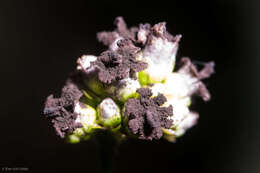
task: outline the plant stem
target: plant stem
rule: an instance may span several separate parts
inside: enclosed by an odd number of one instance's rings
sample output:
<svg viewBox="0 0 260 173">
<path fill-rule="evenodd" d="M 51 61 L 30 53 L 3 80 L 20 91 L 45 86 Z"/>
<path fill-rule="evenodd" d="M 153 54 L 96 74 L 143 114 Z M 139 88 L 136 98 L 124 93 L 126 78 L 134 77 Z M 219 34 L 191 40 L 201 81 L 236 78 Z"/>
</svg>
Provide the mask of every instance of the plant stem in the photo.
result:
<svg viewBox="0 0 260 173">
<path fill-rule="evenodd" d="M 115 160 L 116 153 L 119 145 L 119 143 L 117 139 L 111 132 L 104 131 L 98 135 L 97 138 L 98 142 L 101 167 L 101 173 L 112 173 L 113 171 L 113 164 Z"/>
</svg>

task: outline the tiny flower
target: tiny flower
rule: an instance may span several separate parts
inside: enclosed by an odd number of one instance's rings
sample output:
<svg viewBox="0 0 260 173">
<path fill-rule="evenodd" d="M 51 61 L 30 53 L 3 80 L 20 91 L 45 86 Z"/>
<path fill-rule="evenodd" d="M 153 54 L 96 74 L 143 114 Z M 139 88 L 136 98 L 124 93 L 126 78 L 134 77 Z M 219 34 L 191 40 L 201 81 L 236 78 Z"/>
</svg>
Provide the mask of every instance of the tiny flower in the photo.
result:
<svg viewBox="0 0 260 173">
<path fill-rule="evenodd" d="M 171 116 L 168 118 L 172 120 L 172 122 L 171 129 L 164 129 L 163 131 L 167 137 L 167 140 L 173 140 L 172 137 L 169 136 L 173 135 L 174 136 L 174 140 L 177 135 L 175 130 L 176 130 L 177 127 L 179 131 L 177 132 L 183 131 L 182 126 L 183 122 L 190 114 L 189 106 L 190 104 L 190 97 L 178 97 L 173 94 L 174 93 L 174 87 L 172 87 L 172 90 L 168 90 L 166 88 L 165 84 L 157 83 L 159 84 L 156 84 L 151 88 L 154 96 L 156 96 L 160 94 L 161 93 L 163 93 L 167 99 L 167 100 L 164 104 L 164 106 L 172 106 L 173 116 Z M 194 123 L 189 126 L 190 127 L 195 124 Z M 185 131 L 187 128 L 184 129 L 184 130 Z"/>
<path fill-rule="evenodd" d="M 141 82 L 142 86 L 143 85 L 151 83 L 155 83 L 164 81 L 169 74 L 172 73 L 175 64 L 176 56 L 178 48 L 178 44 L 181 37 L 181 35 L 179 35 L 175 37 L 169 37 L 165 27 L 166 23 L 162 21 L 162 23 L 157 24 L 152 27 L 149 34 L 144 34 L 144 29 L 140 30 L 138 34 L 139 34 L 141 41 L 147 40 L 144 48 L 142 51 L 142 60 L 148 64 L 148 67 L 143 71 L 139 73 L 139 78 Z M 145 38 L 145 35 L 147 35 L 147 38 Z"/>
<path fill-rule="evenodd" d="M 121 122 L 121 118 L 120 109 L 118 105 L 110 98 L 106 98 L 98 105 L 97 109 L 98 117 L 98 122 L 103 126 L 110 128 L 114 128 L 118 126 Z"/>
<path fill-rule="evenodd" d="M 67 138 L 67 142 L 72 143 L 78 143 L 83 140 L 88 140 L 92 135 L 94 131 L 95 130 L 100 128 L 98 124 L 96 124 L 96 120 L 97 116 L 96 110 L 92 107 L 86 104 L 84 104 L 80 102 L 79 102 L 75 104 L 74 112 L 77 114 L 77 118 L 75 119 L 75 123 L 83 125 L 81 126 L 83 127 L 76 128 L 73 132 L 72 134 L 68 134 Z"/>
<path fill-rule="evenodd" d="M 214 63 L 210 62 L 205 64 L 203 69 L 199 71 L 196 68 L 190 61 L 188 58 L 184 58 L 181 60 L 184 64 L 179 70 L 168 75 L 164 83 L 158 83 L 154 84 L 151 88 L 154 96 L 156 96 L 160 93 L 164 94 L 168 101 L 163 105 L 167 106 L 172 105 L 173 111 L 173 116 L 169 117 L 172 121 L 172 125 L 170 129 L 163 129 L 164 137 L 166 139 L 169 141 L 174 141 L 176 137 L 178 137 L 184 134 L 186 130 L 190 128 L 196 124 L 198 118 L 198 114 L 189 110 L 189 107 L 191 103 L 191 97 L 196 94 L 202 97 L 204 101 L 208 101 L 210 99 L 210 95 L 204 84 L 203 84 L 201 80 L 210 76 L 213 72 Z"/>
<path fill-rule="evenodd" d="M 91 128 L 97 126 L 95 123 L 96 117 L 97 116 L 96 111 L 93 107 L 90 106 L 79 102 L 80 103 L 76 103 L 74 110 L 74 111 L 77 115 L 77 117 L 75 121 L 75 123 L 81 123 L 83 127 L 86 132 L 90 132 Z"/>
</svg>

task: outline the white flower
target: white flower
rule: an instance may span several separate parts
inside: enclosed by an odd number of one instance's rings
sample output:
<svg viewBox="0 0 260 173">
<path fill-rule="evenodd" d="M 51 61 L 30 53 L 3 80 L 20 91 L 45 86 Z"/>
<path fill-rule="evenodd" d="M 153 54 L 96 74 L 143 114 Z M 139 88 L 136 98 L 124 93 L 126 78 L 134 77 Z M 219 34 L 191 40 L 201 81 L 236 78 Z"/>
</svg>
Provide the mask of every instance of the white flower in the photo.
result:
<svg viewBox="0 0 260 173">
<path fill-rule="evenodd" d="M 149 83 L 153 83 L 160 82 L 166 79 L 167 75 L 169 75 L 173 71 L 175 64 L 177 51 L 178 49 L 178 43 L 181 36 L 177 36 L 177 38 L 174 42 L 162 37 L 151 36 L 149 43 L 147 43 L 145 47 L 142 51 L 142 61 L 148 63 L 148 67 L 143 72 L 149 76 Z"/>
<path fill-rule="evenodd" d="M 157 96 L 160 93 L 164 95 L 167 99 L 167 102 L 163 105 L 166 106 L 172 105 L 173 109 L 173 116 L 169 117 L 169 118 L 173 120 L 172 127 L 171 129 L 164 129 L 165 135 L 167 135 L 167 139 L 169 140 L 173 140 L 172 138 L 168 138 L 170 134 L 176 137 L 180 136 L 185 133 L 185 131 L 194 125 L 195 125 L 198 115 L 197 113 L 190 112 L 189 107 L 190 103 L 191 95 L 196 87 L 197 79 L 190 76 L 191 75 L 176 73 L 171 73 L 171 74 L 167 76 L 165 83 L 158 83 L 154 84 L 151 88 L 153 93 L 153 96 Z"/>
<path fill-rule="evenodd" d="M 172 72 L 173 71 L 173 67 L 175 63 L 176 56 L 178 45 L 177 43 L 169 42 L 167 39 L 157 38 L 154 37 L 152 41 L 151 45 L 146 46 L 144 50 L 143 51 L 143 60 L 148 63 L 148 67 L 146 70 L 151 76 L 153 78 L 158 81 L 160 81 L 168 74 Z"/>
</svg>

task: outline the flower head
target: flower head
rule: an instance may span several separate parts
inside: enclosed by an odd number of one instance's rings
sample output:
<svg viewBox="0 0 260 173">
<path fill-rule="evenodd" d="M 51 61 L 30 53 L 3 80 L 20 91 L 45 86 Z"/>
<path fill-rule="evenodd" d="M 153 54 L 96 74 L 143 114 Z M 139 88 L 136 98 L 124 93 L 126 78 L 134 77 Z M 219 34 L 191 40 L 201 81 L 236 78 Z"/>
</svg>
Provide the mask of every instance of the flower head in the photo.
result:
<svg viewBox="0 0 260 173">
<path fill-rule="evenodd" d="M 45 104 L 44 113 L 51 121 L 57 133 L 61 138 L 66 137 L 70 143 L 77 143 L 90 138 L 98 132 L 110 131 L 120 137 L 124 136 L 133 137 L 145 140 L 157 140 L 163 137 L 169 141 L 174 141 L 176 137 L 183 135 L 188 129 L 195 125 L 199 117 L 197 113 L 190 109 L 191 101 L 194 95 L 200 96 L 205 101 L 209 101 L 211 96 L 202 80 L 211 76 L 214 72 L 214 62 L 205 63 L 203 68 L 199 71 L 189 58 L 183 58 L 179 61 L 183 64 L 178 70 L 173 70 L 176 63 L 176 57 L 181 35 L 172 36 L 166 29 L 166 23 L 162 22 L 152 26 L 149 24 L 141 24 L 137 27 L 128 28 L 122 17 L 117 17 L 114 23 L 116 27 L 114 31 L 104 31 L 97 34 L 97 39 L 109 48 L 98 56 L 92 55 L 84 55 L 77 60 L 77 68 L 69 77 L 65 85 L 62 90 L 60 97 L 56 98 L 52 95 L 48 97 Z"/>
<path fill-rule="evenodd" d="M 161 82 L 166 79 L 167 75 L 171 74 L 174 68 L 179 42 L 181 38 L 181 34 L 174 37 L 169 34 L 166 30 L 166 23 L 162 22 L 151 27 L 148 25 L 144 26 L 140 25 L 139 37 L 144 45 L 145 46 L 140 57 L 142 61 L 147 62 L 148 66 L 144 71 L 140 73 L 140 80 L 143 81 L 142 84 L 153 83 Z M 145 81 L 141 78 L 146 78 L 147 80 Z"/>
</svg>

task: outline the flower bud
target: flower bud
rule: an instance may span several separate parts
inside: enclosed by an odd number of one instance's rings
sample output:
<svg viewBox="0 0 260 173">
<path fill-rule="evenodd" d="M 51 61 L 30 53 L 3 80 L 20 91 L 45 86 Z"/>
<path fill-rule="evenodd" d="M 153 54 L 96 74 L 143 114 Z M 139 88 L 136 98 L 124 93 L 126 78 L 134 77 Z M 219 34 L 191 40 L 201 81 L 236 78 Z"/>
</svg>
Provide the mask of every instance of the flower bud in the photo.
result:
<svg viewBox="0 0 260 173">
<path fill-rule="evenodd" d="M 124 102 L 128 99 L 134 97 L 136 97 L 138 95 L 136 91 L 137 89 L 141 87 L 141 85 L 140 85 L 139 81 L 128 78 L 123 80 L 122 81 L 122 82 L 117 91 L 116 90 L 116 95 L 117 99 Z"/>
<path fill-rule="evenodd" d="M 98 118 L 98 122 L 102 125 L 109 128 L 113 128 L 118 126 L 121 122 L 121 118 L 120 109 L 116 103 L 110 98 L 106 98 L 99 104 L 97 108 Z"/>
<path fill-rule="evenodd" d="M 96 118 L 97 114 L 95 109 L 88 105 L 80 103 L 76 103 L 74 111 L 78 115 L 75 121 L 75 123 L 79 123 L 82 124 L 83 127 L 86 132 L 90 132 L 93 127 L 98 126 L 95 123 Z"/>
<path fill-rule="evenodd" d="M 136 98 L 138 95 L 136 91 L 137 89 L 141 87 L 141 86 L 138 80 L 134 80 L 130 78 L 126 78 L 126 79 L 121 80 L 115 84 L 109 87 L 108 87 L 106 91 L 110 94 L 113 95 L 115 99 L 124 103 L 127 99 L 132 98 Z"/>
<path fill-rule="evenodd" d="M 76 128 L 73 132 L 73 133 L 67 136 L 67 142 L 72 143 L 78 143 L 83 140 L 88 140 L 91 136 L 94 130 L 100 127 L 95 123 L 97 114 L 95 109 L 89 105 L 78 102 L 78 103 L 75 104 L 74 112 L 77 114 L 77 119 L 76 117 L 75 123 L 81 124 L 84 127 L 80 128 Z"/>
</svg>

